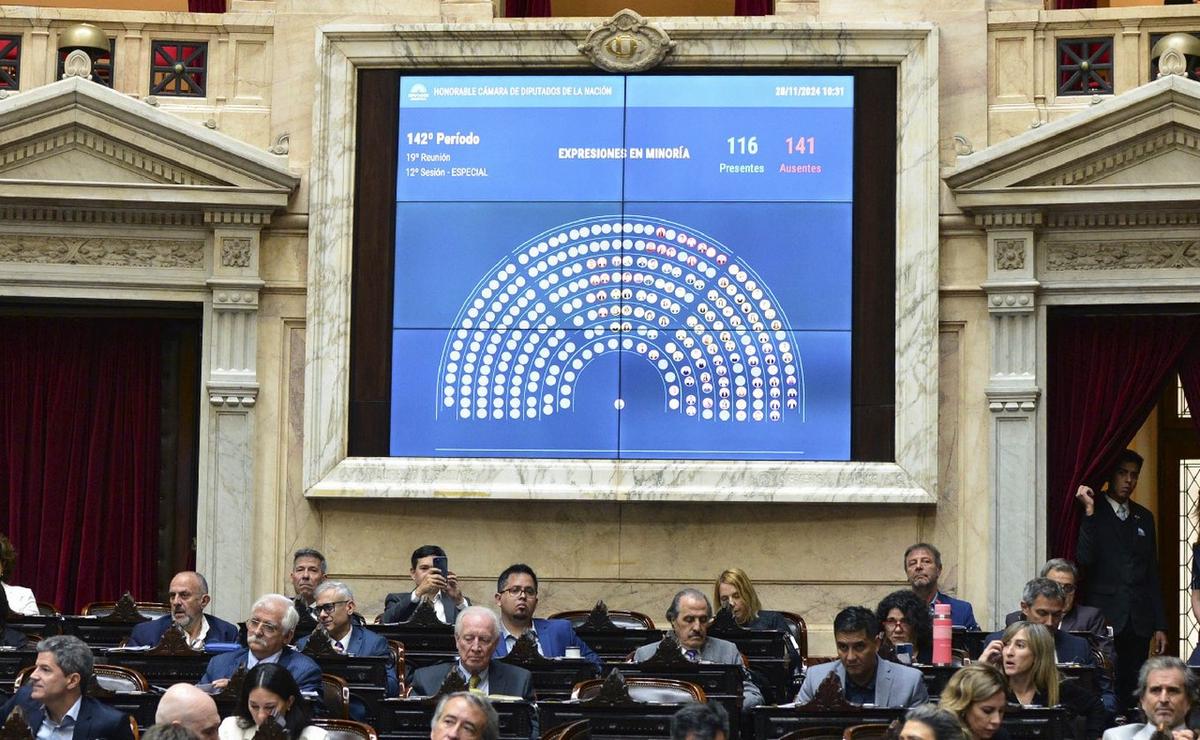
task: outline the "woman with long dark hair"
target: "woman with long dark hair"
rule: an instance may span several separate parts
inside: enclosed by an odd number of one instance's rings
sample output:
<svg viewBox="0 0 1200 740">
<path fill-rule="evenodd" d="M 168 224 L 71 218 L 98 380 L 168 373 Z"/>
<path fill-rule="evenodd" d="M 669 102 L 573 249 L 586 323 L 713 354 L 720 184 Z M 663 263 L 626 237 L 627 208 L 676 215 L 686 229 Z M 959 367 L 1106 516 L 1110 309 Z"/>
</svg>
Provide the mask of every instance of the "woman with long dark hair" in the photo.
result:
<svg viewBox="0 0 1200 740">
<path fill-rule="evenodd" d="M 295 680 L 287 669 L 277 664 L 259 663 L 247 673 L 242 688 L 235 714 L 222 721 L 219 730 L 219 740 L 248 740 L 256 735 L 260 726 L 267 722 L 278 722 L 290 740 L 326 740 L 326 731 L 311 724 L 307 704 Z"/>
</svg>

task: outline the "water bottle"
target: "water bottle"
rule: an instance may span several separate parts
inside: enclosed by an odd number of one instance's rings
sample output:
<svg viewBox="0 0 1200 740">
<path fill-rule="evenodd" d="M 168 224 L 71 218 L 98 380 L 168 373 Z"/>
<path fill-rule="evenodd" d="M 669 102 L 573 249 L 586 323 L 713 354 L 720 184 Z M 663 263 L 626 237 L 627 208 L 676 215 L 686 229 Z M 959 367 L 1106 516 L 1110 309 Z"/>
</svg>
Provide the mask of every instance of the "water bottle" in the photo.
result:
<svg viewBox="0 0 1200 740">
<path fill-rule="evenodd" d="M 933 622 L 933 664 L 940 666 L 950 665 L 952 661 L 952 620 L 950 614 L 951 608 L 949 604 L 939 604 L 934 605 L 935 612 Z"/>
</svg>

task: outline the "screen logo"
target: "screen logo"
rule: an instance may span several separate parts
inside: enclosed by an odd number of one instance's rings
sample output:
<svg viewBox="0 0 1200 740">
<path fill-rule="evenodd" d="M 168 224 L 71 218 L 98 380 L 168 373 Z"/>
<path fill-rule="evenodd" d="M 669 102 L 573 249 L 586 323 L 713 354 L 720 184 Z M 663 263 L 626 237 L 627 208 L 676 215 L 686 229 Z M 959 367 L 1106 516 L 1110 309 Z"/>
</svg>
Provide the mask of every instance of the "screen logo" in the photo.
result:
<svg viewBox="0 0 1200 740">
<path fill-rule="evenodd" d="M 425 85 L 421 83 L 415 83 L 410 89 L 408 95 L 409 102 L 423 102 L 428 100 L 429 96 L 428 91 Z"/>
</svg>

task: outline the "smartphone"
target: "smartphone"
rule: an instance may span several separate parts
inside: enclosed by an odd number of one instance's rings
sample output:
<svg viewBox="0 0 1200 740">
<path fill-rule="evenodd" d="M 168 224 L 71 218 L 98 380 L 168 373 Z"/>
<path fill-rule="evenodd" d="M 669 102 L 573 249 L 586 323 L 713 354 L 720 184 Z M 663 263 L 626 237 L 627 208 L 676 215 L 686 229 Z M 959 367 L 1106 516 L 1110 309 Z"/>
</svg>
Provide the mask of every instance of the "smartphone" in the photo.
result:
<svg viewBox="0 0 1200 740">
<path fill-rule="evenodd" d="M 437 568 L 443 576 L 447 576 L 449 572 L 448 565 L 448 557 L 444 556 L 434 556 L 433 561 L 433 567 Z"/>
</svg>

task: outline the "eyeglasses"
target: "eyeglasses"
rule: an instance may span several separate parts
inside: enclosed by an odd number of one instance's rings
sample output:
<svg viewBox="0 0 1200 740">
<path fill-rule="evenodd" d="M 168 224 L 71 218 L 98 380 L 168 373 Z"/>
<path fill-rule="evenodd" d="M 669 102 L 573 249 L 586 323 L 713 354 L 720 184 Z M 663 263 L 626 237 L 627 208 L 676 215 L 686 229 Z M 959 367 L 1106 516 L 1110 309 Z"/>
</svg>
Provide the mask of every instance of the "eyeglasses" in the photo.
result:
<svg viewBox="0 0 1200 740">
<path fill-rule="evenodd" d="M 349 600 L 341 600 L 339 601 L 330 602 L 323 604 L 317 604 L 312 607 L 312 611 L 317 614 L 333 613 L 337 606 L 349 603 Z"/>
<path fill-rule="evenodd" d="M 524 595 L 527 597 L 532 598 L 537 596 L 537 589 L 530 587 L 518 587 L 514 586 L 503 590 L 502 592 L 515 598 Z"/>
<path fill-rule="evenodd" d="M 1065 594 L 1071 594 L 1076 592 L 1076 586 L 1073 584 L 1060 584 L 1060 585 Z"/>
<path fill-rule="evenodd" d="M 883 624 L 889 627 L 904 625 L 906 626 L 912 623 L 906 618 L 887 618 L 883 620 Z"/>
<path fill-rule="evenodd" d="M 256 617 L 252 617 L 247 623 L 248 630 L 259 630 L 267 635 L 273 635 L 280 631 L 280 626 L 270 622 L 264 621 Z"/>
</svg>

